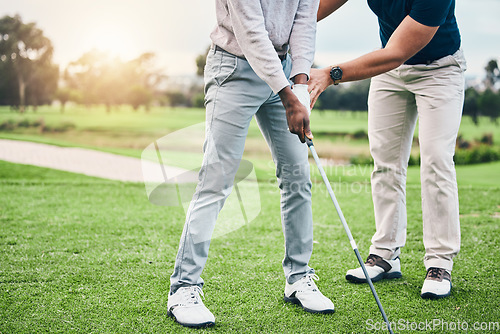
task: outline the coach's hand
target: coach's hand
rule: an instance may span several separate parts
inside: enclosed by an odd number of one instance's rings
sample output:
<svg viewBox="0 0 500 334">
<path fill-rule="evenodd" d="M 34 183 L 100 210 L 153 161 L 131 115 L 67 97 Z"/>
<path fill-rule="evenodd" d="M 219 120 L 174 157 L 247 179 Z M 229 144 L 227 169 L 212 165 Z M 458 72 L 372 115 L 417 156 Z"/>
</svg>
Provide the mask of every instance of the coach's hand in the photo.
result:
<svg viewBox="0 0 500 334">
<path fill-rule="evenodd" d="M 330 76 L 330 67 L 326 67 L 321 69 L 311 69 L 310 74 L 310 79 L 308 83 L 308 90 L 310 93 L 311 104 L 311 108 L 313 108 L 320 94 L 329 86 L 333 84 L 333 82 Z"/>
</svg>

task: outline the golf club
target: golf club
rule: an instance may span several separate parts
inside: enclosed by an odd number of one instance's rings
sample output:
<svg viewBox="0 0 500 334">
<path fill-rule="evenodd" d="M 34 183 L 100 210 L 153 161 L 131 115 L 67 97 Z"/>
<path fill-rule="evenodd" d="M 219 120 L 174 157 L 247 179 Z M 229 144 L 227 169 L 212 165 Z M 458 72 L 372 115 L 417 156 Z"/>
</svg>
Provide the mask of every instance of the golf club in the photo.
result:
<svg viewBox="0 0 500 334">
<path fill-rule="evenodd" d="M 339 205 L 336 198 L 330 183 L 326 175 L 322 166 L 319 158 L 316 151 L 312 140 L 306 137 L 306 142 L 312 154 L 316 164 L 326 186 L 330 196 L 333 202 L 339 217 L 343 225 L 345 231 L 348 237 L 353 250 L 356 256 L 368 283 L 379 309 L 386 324 L 388 329 L 389 333 L 393 334 L 390 323 L 386 315 L 376 292 L 372 282 L 367 272 L 364 264 L 356 244 Z"/>
</svg>

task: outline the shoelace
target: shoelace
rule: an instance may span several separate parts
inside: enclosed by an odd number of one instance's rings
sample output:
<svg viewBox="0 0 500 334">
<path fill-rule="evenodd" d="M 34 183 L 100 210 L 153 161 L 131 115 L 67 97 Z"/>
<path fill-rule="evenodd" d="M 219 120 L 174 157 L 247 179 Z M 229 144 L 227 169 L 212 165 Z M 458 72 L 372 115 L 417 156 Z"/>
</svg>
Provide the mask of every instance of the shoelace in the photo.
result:
<svg viewBox="0 0 500 334">
<path fill-rule="evenodd" d="M 365 263 L 366 264 L 372 265 L 372 267 L 375 263 L 378 257 L 378 256 L 373 254 L 369 254 L 369 255 Z"/>
<path fill-rule="evenodd" d="M 203 298 L 204 296 L 203 292 L 200 287 L 195 285 L 195 286 L 186 287 L 180 288 L 180 292 L 182 293 L 183 300 L 185 301 L 186 305 L 194 305 L 199 304 L 201 303 L 201 299 L 200 294 Z"/>
<path fill-rule="evenodd" d="M 304 279 L 301 280 L 302 282 L 301 286 L 296 290 L 300 291 L 318 291 L 317 286 L 314 281 L 320 280 L 319 279 L 319 277 L 315 274 L 307 274 Z"/>
<path fill-rule="evenodd" d="M 429 270 L 426 277 L 433 278 L 439 279 L 443 274 L 445 270 L 441 268 L 437 268 L 434 267 L 430 268 L 429 269 Z"/>
</svg>

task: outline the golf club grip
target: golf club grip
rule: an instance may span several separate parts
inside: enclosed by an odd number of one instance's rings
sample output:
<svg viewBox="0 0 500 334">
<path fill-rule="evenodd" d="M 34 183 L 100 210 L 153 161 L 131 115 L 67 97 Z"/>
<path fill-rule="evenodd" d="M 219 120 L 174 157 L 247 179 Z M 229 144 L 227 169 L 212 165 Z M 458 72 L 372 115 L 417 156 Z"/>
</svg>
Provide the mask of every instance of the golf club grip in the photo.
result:
<svg viewBox="0 0 500 334">
<path fill-rule="evenodd" d="M 306 136 L 305 135 L 305 139 L 306 143 L 308 146 L 309 147 L 313 146 L 313 142 L 312 139 L 311 139 Z"/>
</svg>

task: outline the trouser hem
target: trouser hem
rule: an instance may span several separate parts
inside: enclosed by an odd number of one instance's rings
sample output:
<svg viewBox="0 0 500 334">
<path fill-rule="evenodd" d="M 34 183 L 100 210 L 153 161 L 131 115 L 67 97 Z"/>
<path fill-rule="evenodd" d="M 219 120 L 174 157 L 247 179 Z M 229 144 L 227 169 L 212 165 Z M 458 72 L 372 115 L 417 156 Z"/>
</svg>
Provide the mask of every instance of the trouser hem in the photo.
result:
<svg viewBox="0 0 500 334">
<path fill-rule="evenodd" d="M 372 254 L 382 257 L 382 258 L 391 260 L 399 256 L 400 254 L 401 253 L 399 248 L 394 251 L 388 250 L 389 249 L 384 249 L 376 248 L 376 247 L 372 245 L 370 248 L 370 249 L 369 253 Z"/>
<path fill-rule="evenodd" d="M 434 258 L 436 259 L 430 259 L 424 260 L 424 264 L 426 269 L 427 270 L 432 267 L 441 268 L 447 270 L 451 272 L 453 267 L 453 260 L 449 260 Z"/>
</svg>

